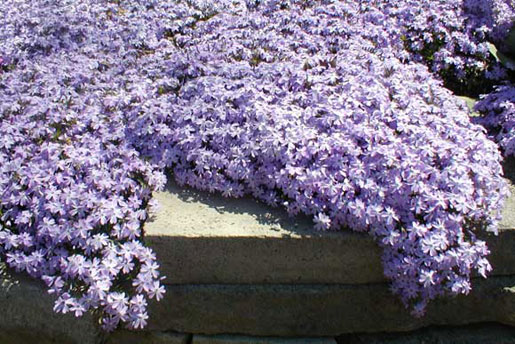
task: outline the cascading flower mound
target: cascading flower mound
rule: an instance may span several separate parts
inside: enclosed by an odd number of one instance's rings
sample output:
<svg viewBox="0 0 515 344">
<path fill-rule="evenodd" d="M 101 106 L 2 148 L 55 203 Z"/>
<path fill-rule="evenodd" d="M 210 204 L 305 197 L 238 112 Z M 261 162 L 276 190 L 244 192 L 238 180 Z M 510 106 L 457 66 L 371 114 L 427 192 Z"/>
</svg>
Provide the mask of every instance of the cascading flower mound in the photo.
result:
<svg viewBox="0 0 515 344">
<path fill-rule="evenodd" d="M 477 118 L 477 122 L 489 129 L 493 133 L 495 141 L 499 144 L 502 149 L 505 156 L 511 156 L 515 154 L 515 86 L 508 84 L 499 87 L 493 92 L 483 96 L 474 108 L 484 115 Z"/>
<path fill-rule="evenodd" d="M 499 62 L 494 59 L 489 50 L 489 42 L 500 43 L 507 35 L 515 19 L 515 2 L 511 0 L 474 0 L 452 1 L 445 0 L 429 1 L 408 0 L 404 1 L 381 1 L 382 10 L 399 19 L 402 32 L 402 37 L 407 49 L 413 53 L 412 59 L 427 64 L 433 72 L 439 75 L 445 81 L 445 85 L 457 93 L 477 96 L 482 93 L 489 92 L 493 85 L 506 77 L 506 71 Z"/>
<path fill-rule="evenodd" d="M 114 329 L 120 322 L 134 328 L 145 327 L 147 297 L 160 299 L 164 291 L 153 252 L 141 244 L 142 225 L 147 218 L 153 192 L 165 184 L 165 168 L 178 182 L 233 197 L 250 194 L 270 205 L 284 206 L 290 214 L 311 214 L 318 230 L 337 230 L 346 227 L 371 234 L 384 249 L 383 261 L 386 276 L 392 280 L 393 290 L 420 316 L 428 301 L 438 296 L 469 292 L 472 272 L 485 276 L 490 269 L 486 244 L 475 237 L 475 230 L 496 231 L 507 188 L 502 176 L 498 146 L 488 140 L 482 127 L 469 123 L 467 108 L 432 75 L 425 65 L 413 59 L 402 40 L 406 24 L 380 1 L 221 1 L 214 5 L 208 1 L 177 1 L 37 0 L 29 3 L 10 0 L 0 3 L 0 12 L 7 21 L 0 25 L 0 53 L 3 63 L 0 85 L 0 257 L 13 268 L 44 280 L 57 298 L 55 311 L 81 313 L 100 308 L 105 329 Z"/>
<path fill-rule="evenodd" d="M 496 146 L 487 139 L 480 127 L 470 124 L 465 108 L 421 65 L 398 60 L 395 31 L 384 31 L 389 19 L 382 11 L 339 2 L 318 4 L 269 2 L 244 14 L 221 14 L 207 22 L 197 24 L 193 34 L 175 33 L 174 39 L 182 44 L 182 53 L 190 59 L 174 58 L 175 79 L 165 81 L 179 87 L 163 95 L 169 102 L 157 99 L 149 107 L 165 109 L 157 116 L 149 116 L 140 109 L 132 112 L 139 114 L 129 122 L 141 151 L 167 166 L 173 166 L 173 175 L 182 183 L 232 196 L 249 193 L 271 205 L 283 204 L 292 215 L 301 212 L 313 215 L 318 229 L 327 230 L 345 226 L 372 234 L 384 248 L 385 273 L 405 302 L 416 304 L 415 312 L 422 312 L 428 300 L 445 293 L 466 293 L 470 290 L 469 277 L 473 270 L 485 275 L 490 269 L 485 245 L 466 229 L 473 224 L 495 231 L 499 211 L 506 192 Z M 153 56 L 147 56 L 143 65 L 158 76 L 166 74 Z M 157 84 L 165 82 L 157 77 Z"/>
<path fill-rule="evenodd" d="M 148 297 L 160 299 L 164 292 L 154 253 L 141 243 L 141 225 L 148 216 L 151 192 L 164 186 L 165 178 L 161 171 L 145 161 L 126 139 L 125 116 L 110 103 L 110 94 L 118 94 L 125 80 L 115 77 L 121 70 L 113 67 L 122 56 L 113 52 L 122 48 L 122 26 L 110 31 L 109 12 L 119 9 L 101 2 L 89 6 L 81 2 L 37 1 L 31 3 L 8 1 L 0 5 L 1 12 L 9 14 L 0 46 L 0 56 L 5 56 L 7 72 L 0 75 L 0 254 L 8 266 L 43 280 L 56 297 L 55 312 L 73 312 L 77 317 L 90 310 L 100 309 L 103 329 L 112 330 L 121 322 L 132 328 L 143 328 L 148 318 L 146 310 Z"/>
<path fill-rule="evenodd" d="M 102 308 L 105 312 L 102 323 L 106 329 L 114 328 L 120 321 L 129 323 L 131 327 L 144 327 L 147 318 L 145 296 L 160 298 L 164 289 L 160 284 L 155 255 L 139 241 L 141 224 L 146 218 L 151 189 L 163 187 L 164 175 L 140 158 L 139 153 L 124 140 L 123 117 L 108 107 L 107 100 L 94 94 L 101 89 L 91 89 L 86 81 L 92 75 L 73 75 L 77 64 L 94 64 L 93 60 L 60 54 L 59 59 L 51 58 L 20 62 L 15 72 L 7 74 L 3 79 L 0 132 L 0 192 L 1 198 L 0 253 L 9 266 L 45 281 L 51 293 L 58 295 L 54 310 L 65 313 L 73 312 L 78 316 L 91 309 Z M 94 75 L 97 85 L 107 92 L 115 86 L 108 76 Z M 120 291 L 127 282 L 132 292 Z"/>
</svg>

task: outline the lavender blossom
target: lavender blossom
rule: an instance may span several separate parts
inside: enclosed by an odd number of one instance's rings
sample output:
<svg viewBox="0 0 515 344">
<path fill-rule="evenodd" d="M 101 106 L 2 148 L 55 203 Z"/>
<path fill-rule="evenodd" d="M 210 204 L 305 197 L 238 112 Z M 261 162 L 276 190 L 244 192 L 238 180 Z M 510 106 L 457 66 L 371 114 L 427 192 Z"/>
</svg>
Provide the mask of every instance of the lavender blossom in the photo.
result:
<svg viewBox="0 0 515 344">
<path fill-rule="evenodd" d="M 443 78 L 447 86 L 457 93 L 476 96 L 483 92 L 488 92 L 495 83 L 506 78 L 506 70 L 494 59 L 489 50 L 488 44 L 493 43 L 501 45 L 512 27 L 515 20 L 515 3 L 511 0 L 475 0 L 453 1 L 442 0 L 434 1 L 386 1 L 382 1 L 383 10 L 400 20 L 399 26 L 403 32 L 402 39 L 408 49 L 414 53 L 413 58 L 417 61 L 427 63 L 431 70 Z"/>
<path fill-rule="evenodd" d="M 500 86 L 493 92 L 482 97 L 474 109 L 483 115 L 475 120 L 488 128 L 493 135 L 494 139 L 503 150 L 504 156 L 511 156 L 515 154 L 515 87 L 509 83 L 508 85 Z"/>
</svg>

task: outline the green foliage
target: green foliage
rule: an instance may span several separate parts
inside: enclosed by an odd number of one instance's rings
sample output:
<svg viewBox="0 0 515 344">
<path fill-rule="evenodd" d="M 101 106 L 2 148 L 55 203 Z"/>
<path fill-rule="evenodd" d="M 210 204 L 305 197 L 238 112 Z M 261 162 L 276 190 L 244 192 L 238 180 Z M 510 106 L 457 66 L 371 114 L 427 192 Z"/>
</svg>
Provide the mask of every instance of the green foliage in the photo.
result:
<svg viewBox="0 0 515 344">
<path fill-rule="evenodd" d="M 492 56 L 505 67 L 510 70 L 515 71 L 515 60 L 499 51 L 495 45 L 491 43 L 488 43 L 489 50 Z M 513 35 L 513 36 L 515 40 L 515 35 Z M 514 47 L 515 49 L 515 44 Z"/>
<path fill-rule="evenodd" d="M 475 117 L 479 116 L 480 115 L 476 112 L 474 112 L 474 108 L 476 103 L 477 103 L 478 99 L 473 98 L 465 96 L 459 96 L 457 97 L 463 100 L 464 100 L 470 112 L 470 116 Z"/>
</svg>

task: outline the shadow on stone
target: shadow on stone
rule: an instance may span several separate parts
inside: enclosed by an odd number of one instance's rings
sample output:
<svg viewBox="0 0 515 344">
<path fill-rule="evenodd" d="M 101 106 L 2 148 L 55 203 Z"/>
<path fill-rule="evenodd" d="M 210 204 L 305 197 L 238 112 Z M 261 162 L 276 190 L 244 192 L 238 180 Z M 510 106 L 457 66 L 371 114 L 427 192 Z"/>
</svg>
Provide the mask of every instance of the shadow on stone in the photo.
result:
<svg viewBox="0 0 515 344">
<path fill-rule="evenodd" d="M 171 176 L 168 176 L 169 181 L 166 187 L 166 191 L 172 193 L 178 197 L 181 201 L 189 203 L 194 202 L 199 202 L 204 204 L 215 210 L 221 214 L 233 213 L 234 214 L 248 214 L 255 218 L 258 223 L 266 226 L 272 229 L 279 227 L 300 235 L 316 235 L 316 231 L 313 230 L 313 222 L 311 217 L 302 214 L 293 217 L 288 215 L 286 211 L 281 207 L 272 207 L 249 196 L 239 198 L 223 197 L 220 192 L 214 192 L 200 191 L 188 186 L 180 186 L 175 182 Z"/>
<path fill-rule="evenodd" d="M 1 307 L 0 318 L 0 344 L 35 343 L 49 344 L 53 343 L 66 344 L 71 343 L 96 344 L 99 337 L 99 332 L 92 317 L 89 313 L 81 318 L 76 318 L 71 314 L 56 314 L 53 310 L 55 297 L 47 293 L 47 289 L 42 281 L 36 280 L 24 275 L 15 273 L 6 268 L 5 264 L 0 263 L 0 303 Z"/>
<path fill-rule="evenodd" d="M 504 173 L 504 177 L 509 180 L 512 184 L 515 184 L 515 157 L 511 156 L 506 158 L 505 158 L 503 162 L 502 163 Z"/>
<path fill-rule="evenodd" d="M 515 328 L 508 326 L 495 323 L 485 323 L 458 327 L 440 326 L 433 326 L 410 332 L 388 333 L 362 334 L 350 334 L 337 337 L 337 344 L 439 344 L 481 344 L 485 343 L 492 344 L 515 344 Z"/>
</svg>

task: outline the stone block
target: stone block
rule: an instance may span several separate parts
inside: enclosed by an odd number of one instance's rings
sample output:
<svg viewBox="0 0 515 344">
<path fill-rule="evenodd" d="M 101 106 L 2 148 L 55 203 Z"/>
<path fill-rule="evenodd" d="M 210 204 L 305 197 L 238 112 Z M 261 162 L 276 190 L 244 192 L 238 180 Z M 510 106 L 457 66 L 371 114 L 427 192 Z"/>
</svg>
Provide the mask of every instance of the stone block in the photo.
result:
<svg viewBox="0 0 515 344">
<path fill-rule="evenodd" d="M 282 210 L 269 207 L 249 198 L 230 199 L 185 187 L 181 188 L 170 182 L 166 190 L 155 195 L 161 206 L 160 211 L 145 225 L 146 241 L 155 251 L 161 266 L 161 271 L 167 278 L 167 283 L 174 284 L 359 284 L 385 282 L 381 261 L 381 250 L 367 234 L 345 231 L 328 233 L 313 231 L 311 219 L 302 216 L 291 218 Z M 499 236 L 483 234 L 492 252 L 490 260 L 494 268 L 493 275 L 506 275 L 515 274 L 515 222 L 515 188 L 511 188 L 513 196 L 507 201 L 501 226 L 502 230 Z"/>
<path fill-rule="evenodd" d="M 191 339 L 191 335 L 185 334 L 166 332 L 131 331 L 127 330 L 117 330 L 111 334 L 107 337 L 106 344 L 186 344 L 190 343 Z"/>
<path fill-rule="evenodd" d="M 499 324 L 486 323 L 488 324 L 477 324 L 468 326 L 452 327 L 432 327 L 410 332 L 394 333 L 358 334 L 353 334 L 341 336 L 337 338 L 338 344 L 436 344 L 515 344 L 515 327 L 504 326 Z"/>
<path fill-rule="evenodd" d="M 92 316 L 89 313 L 78 319 L 71 314 L 57 314 L 53 312 L 54 298 L 46 292 L 46 289 L 42 282 L 22 276 L 6 274 L 5 270 L 1 272 L 0 299 L 0 343 L 14 344 L 19 343 L 37 343 L 48 344 L 52 343 L 67 344 L 97 344 L 100 332 Z"/>
<path fill-rule="evenodd" d="M 400 331 L 408 331 L 431 325 L 461 325 L 482 322 L 498 322 L 515 326 L 515 295 L 510 288 L 515 285 L 515 277 L 492 277 L 486 280 L 479 279 L 473 280 L 473 290 L 470 295 L 436 300 L 431 303 L 426 316 L 421 318 L 414 318 L 390 290 L 388 284 L 333 285 L 167 285 L 167 295 L 160 303 L 151 304 L 149 330 L 170 330 L 186 333 L 219 334 L 237 334 L 263 336 L 312 337 L 340 335 L 346 333 Z"/>
<path fill-rule="evenodd" d="M 312 230 L 312 220 L 302 216 L 291 218 L 282 210 L 269 207 L 250 198 L 232 199 L 187 188 L 181 188 L 170 182 L 166 190 L 155 195 L 161 206 L 154 218 L 145 225 L 146 242 L 156 251 L 163 275 L 168 276 L 167 283 L 178 284 L 245 283 L 370 283 L 384 281 L 380 259 L 380 249 L 368 236 L 348 231 L 336 233 L 318 233 Z"/>
<path fill-rule="evenodd" d="M 300 337 L 294 338 L 265 337 L 236 336 L 226 335 L 207 336 L 205 335 L 195 335 L 193 338 L 192 344 L 336 344 L 336 340 L 333 338 L 304 338 Z"/>
</svg>

